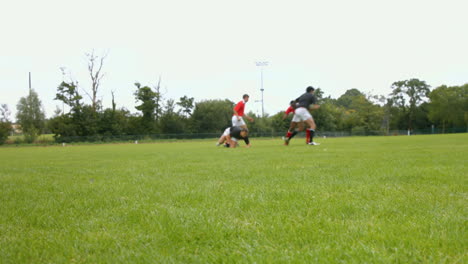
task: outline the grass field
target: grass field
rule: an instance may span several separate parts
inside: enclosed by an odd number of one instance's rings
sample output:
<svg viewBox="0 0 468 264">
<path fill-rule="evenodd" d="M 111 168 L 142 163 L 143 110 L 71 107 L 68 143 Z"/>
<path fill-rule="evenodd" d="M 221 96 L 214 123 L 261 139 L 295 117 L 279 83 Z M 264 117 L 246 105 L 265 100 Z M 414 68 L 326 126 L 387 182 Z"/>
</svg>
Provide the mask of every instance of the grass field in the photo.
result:
<svg viewBox="0 0 468 264">
<path fill-rule="evenodd" d="M 335 138 L 319 139 L 321 146 L 306 146 L 303 139 L 293 139 L 289 147 L 282 146 L 281 140 L 252 139 L 253 148 L 228 149 L 214 147 L 215 141 L 193 141 L 170 143 L 35 147 L 0 147 L 0 263 L 337 263 L 467 263 L 468 241 L 467 227 L 468 207 L 468 134 L 451 135 Z"/>
</svg>

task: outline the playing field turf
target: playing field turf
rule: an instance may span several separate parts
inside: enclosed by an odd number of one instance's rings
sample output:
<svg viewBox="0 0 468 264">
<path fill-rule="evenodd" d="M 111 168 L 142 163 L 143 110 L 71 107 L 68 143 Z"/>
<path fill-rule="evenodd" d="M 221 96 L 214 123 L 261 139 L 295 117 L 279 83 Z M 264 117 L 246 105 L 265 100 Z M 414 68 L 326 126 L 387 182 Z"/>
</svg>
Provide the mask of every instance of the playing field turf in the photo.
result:
<svg viewBox="0 0 468 264">
<path fill-rule="evenodd" d="M 280 139 L 251 139 L 253 148 L 228 149 L 214 146 L 216 140 L 167 143 L 93 145 L 38 147 L 0 147 L 0 263 L 290 263 L 467 263 L 468 241 L 467 227 L 468 207 L 468 134 L 451 135 L 329 138 L 317 140 L 321 146 L 306 146 L 303 139 L 293 139 L 289 147 L 283 146 Z"/>
</svg>

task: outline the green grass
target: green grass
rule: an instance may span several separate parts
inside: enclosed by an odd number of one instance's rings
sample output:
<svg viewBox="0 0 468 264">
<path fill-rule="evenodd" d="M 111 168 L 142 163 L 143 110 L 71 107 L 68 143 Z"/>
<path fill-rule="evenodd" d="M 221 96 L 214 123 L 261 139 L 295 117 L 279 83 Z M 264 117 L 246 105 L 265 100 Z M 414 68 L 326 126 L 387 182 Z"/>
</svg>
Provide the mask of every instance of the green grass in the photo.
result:
<svg viewBox="0 0 468 264">
<path fill-rule="evenodd" d="M 467 227 L 468 134 L 452 135 L 336 138 L 318 139 L 320 146 L 306 146 L 303 139 L 293 139 L 289 147 L 282 146 L 281 140 L 251 140 L 254 147 L 233 149 L 215 148 L 214 140 L 148 144 L 125 144 L 37 147 L 0 148 L 0 263 L 289 263 L 466 263 L 468 242 Z"/>
</svg>

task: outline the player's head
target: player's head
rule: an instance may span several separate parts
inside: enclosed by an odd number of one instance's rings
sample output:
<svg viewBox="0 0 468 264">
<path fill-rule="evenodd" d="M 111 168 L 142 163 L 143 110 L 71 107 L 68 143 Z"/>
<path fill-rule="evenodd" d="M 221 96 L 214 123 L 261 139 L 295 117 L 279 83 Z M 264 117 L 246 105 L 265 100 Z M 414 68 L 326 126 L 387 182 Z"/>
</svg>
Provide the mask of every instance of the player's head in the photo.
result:
<svg viewBox="0 0 468 264">
<path fill-rule="evenodd" d="M 248 94 L 244 94 L 243 96 L 243 100 L 246 102 L 248 102 L 249 98 L 249 95 Z"/>
<path fill-rule="evenodd" d="M 309 93 L 314 93 L 315 89 L 314 87 L 310 86 L 309 85 L 306 89 L 306 92 Z"/>
<path fill-rule="evenodd" d="M 241 130 L 240 134 L 243 138 L 247 137 L 249 132 L 247 128 L 241 128 Z"/>
<path fill-rule="evenodd" d="M 297 101 L 293 100 L 291 102 L 290 100 L 290 105 L 293 106 L 297 103 L 295 102 Z"/>
</svg>

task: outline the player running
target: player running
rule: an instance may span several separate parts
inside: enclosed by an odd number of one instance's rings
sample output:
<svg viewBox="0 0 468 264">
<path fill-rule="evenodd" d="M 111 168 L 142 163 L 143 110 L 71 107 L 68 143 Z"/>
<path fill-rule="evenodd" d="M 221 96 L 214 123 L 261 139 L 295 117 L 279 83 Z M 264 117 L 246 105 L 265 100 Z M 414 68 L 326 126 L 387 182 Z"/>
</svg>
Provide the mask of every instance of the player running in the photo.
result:
<svg viewBox="0 0 468 264">
<path fill-rule="evenodd" d="M 284 141 L 284 145 L 289 145 L 289 141 L 297 134 L 304 129 L 303 124 L 303 122 L 299 122 L 298 118 L 294 113 L 297 107 L 297 104 L 295 100 L 291 100 L 293 101 L 290 101 L 290 105 L 285 112 L 282 120 L 286 119 L 289 114 L 293 113 L 294 115 L 289 128 L 285 137 L 284 135 L 282 138 Z"/>
<path fill-rule="evenodd" d="M 227 128 L 226 129 L 220 137 L 216 146 L 219 146 L 223 144 L 227 147 L 234 148 L 238 145 L 238 140 L 242 140 L 246 141 L 247 146 L 245 147 L 250 147 L 250 143 L 248 139 L 248 130 L 249 129 L 236 126 L 232 126 Z"/>
<path fill-rule="evenodd" d="M 312 116 L 309 111 L 309 109 L 312 110 L 318 109 L 321 105 L 316 104 L 317 100 L 314 94 L 316 90 L 312 86 L 306 87 L 306 92 L 298 98 L 296 100 L 297 104 L 297 108 L 296 108 L 294 117 L 298 117 L 295 119 L 298 123 L 303 121 L 307 124 L 306 135 L 306 143 L 309 145 L 321 145 L 318 143 L 313 141 L 315 134 L 316 125 L 314 120 Z M 286 139 L 289 141 L 292 134 Z"/>
<path fill-rule="evenodd" d="M 238 102 L 233 109 L 232 124 L 232 126 L 237 126 L 242 127 L 247 129 L 247 126 L 243 119 L 243 115 L 244 116 L 251 122 L 255 121 L 250 117 L 244 113 L 245 108 L 245 104 L 249 101 L 249 95 L 245 94 L 243 96 L 243 100 Z"/>
</svg>

